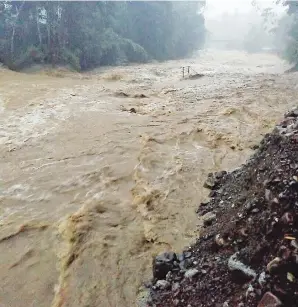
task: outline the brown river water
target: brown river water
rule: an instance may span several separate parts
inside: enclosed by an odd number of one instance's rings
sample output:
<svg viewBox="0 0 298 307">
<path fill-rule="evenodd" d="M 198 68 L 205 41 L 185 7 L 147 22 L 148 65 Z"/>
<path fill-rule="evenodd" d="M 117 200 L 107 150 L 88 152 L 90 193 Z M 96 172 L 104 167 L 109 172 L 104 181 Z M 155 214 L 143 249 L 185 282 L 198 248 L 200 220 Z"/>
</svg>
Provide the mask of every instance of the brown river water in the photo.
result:
<svg viewBox="0 0 298 307">
<path fill-rule="evenodd" d="M 198 221 L 195 211 L 199 203 L 206 198 L 208 192 L 202 186 L 209 171 L 230 170 L 240 166 L 253 152 L 252 148 L 274 125 L 288 109 L 298 105 L 298 74 L 283 74 L 288 67 L 282 60 L 273 55 L 209 50 L 192 59 L 102 69 L 83 74 L 71 73 L 61 69 L 22 73 L 0 69 L 0 260 L 0 305 L 7 307 L 134 307 L 138 296 L 142 296 L 142 284 L 150 278 L 152 257 L 158 253 L 168 250 L 180 250 L 199 235 Z M 188 66 L 205 76 L 195 80 L 181 79 L 181 66 Z M 137 113 L 128 112 L 133 107 Z"/>
</svg>

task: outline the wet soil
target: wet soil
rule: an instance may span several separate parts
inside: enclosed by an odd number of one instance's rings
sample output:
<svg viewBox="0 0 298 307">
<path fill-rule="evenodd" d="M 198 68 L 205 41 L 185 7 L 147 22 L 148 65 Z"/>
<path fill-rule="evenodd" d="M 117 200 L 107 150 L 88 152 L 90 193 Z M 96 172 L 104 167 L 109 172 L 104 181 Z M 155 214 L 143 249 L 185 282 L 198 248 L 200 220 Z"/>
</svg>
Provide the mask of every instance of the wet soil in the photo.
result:
<svg viewBox="0 0 298 307">
<path fill-rule="evenodd" d="M 152 299 L 148 306 L 164 307 L 171 306 L 234 307 L 238 306 L 253 307 L 285 306 L 290 307 L 297 306 L 298 264 L 298 108 L 286 115 L 285 119 L 277 125 L 273 132 L 265 136 L 256 152 L 242 167 L 230 173 L 220 172 L 210 174 L 204 186 L 211 189 L 209 201 L 201 204 L 197 211 L 202 222 L 202 229 L 200 237 L 195 244 L 188 248 L 181 254 L 172 257 L 173 262 L 168 262 L 168 269 L 161 274 L 155 267 L 162 264 L 154 261 L 155 269 L 154 274 L 156 278 L 151 289 Z M 157 278 L 164 278 L 169 283 L 164 286 L 160 281 L 156 283 Z"/>
</svg>

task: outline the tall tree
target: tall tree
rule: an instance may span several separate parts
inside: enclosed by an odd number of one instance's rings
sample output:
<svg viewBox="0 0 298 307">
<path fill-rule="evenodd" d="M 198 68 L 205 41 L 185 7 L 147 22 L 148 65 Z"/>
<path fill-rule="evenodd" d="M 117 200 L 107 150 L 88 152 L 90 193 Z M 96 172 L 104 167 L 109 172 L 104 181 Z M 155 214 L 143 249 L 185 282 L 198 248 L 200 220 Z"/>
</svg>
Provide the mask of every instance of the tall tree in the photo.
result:
<svg viewBox="0 0 298 307">
<path fill-rule="evenodd" d="M 288 6 L 288 13 L 292 18 L 288 33 L 288 42 L 285 54 L 286 59 L 291 63 L 294 64 L 293 70 L 298 70 L 298 3 L 295 1 L 285 1 L 284 4 Z"/>
<path fill-rule="evenodd" d="M 35 63 L 68 64 L 77 69 L 89 69 L 101 65 L 110 65 L 136 61 L 143 62 L 150 59 L 165 60 L 185 56 L 201 46 L 204 40 L 204 19 L 198 11 L 198 4 L 194 2 L 157 2 L 151 1 L 137 2 L 127 1 L 123 2 L 103 1 L 92 2 L 66 1 L 42 1 L 32 2 L 24 1 L 8 1 L 0 3 L 0 60 L 15 70 Z"/>
</svg>

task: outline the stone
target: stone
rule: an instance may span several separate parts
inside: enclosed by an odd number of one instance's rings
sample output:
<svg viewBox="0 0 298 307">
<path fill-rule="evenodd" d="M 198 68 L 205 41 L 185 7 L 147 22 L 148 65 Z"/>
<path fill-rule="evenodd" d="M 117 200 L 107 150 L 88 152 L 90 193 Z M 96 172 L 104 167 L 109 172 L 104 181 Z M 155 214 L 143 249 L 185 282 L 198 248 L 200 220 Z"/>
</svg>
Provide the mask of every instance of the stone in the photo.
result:
<svg viewBox="0 0 298 307">
<path fill-rule="evenodd" d="M 185 270 L 189 268 L 192 264 L 192 261 L 190 259 L 186 259 L 182 261 L 179 263 L 179 266 L 180 270 L 184 271 Z"/>
<path fill-rule="evenodd" d="M 275 258 L 268 263 L 266 268 L 268 269 L 266 270 L 270 273 L 273 273 L 276 268 L 280 265 L 281 259 L 278 257 Z"/>
<path fill-rule="evenodd" d="M 208 175 L 208 176 L 203 186 L 208 189 L 212 189 L 211 190 L 215 187 L 216 184 L 214 175 L 211 173 L 209 174 Z"/>
<path fill-rule="evenodd" d="M 185 272 L 185 277 L 187 278 L 191 278 L 197 275 L 199 272 L 198 270 L 193 268 L 194 269 L 190 269 Z"/>
<path fill-rule="evenodd" d="M 121 91 L 120 92 L 116 92 L 115 95 L 117 97 L 128 97 L 130 96 L 126 93 Z"/>
<path fill-rule="evenodd" d="M 177 254 L 177 258 L 179 262 L 182 262 L 185 258 L 184 259 L 184 254 L 183 253 L 181 254 Z"/>
<path fill-rule="evenodd" d="M 212 190 L 209 194 L 209 197 L 212 198 L 216 196 L 217 195 L 216 191 Z"/>
<path fill-rule="evenodd" d="M 286 212 L 286 214 L 285 212 L 281 218 L 281 222 L 282 220 L 283 224 L 287 225 L 287 224 L 291 225 L 293 223 L 294 219 L 293 215 L 289 212 Z"/>
<path fill-rule="evenodd" d="M 266 283 L 266 274 L 267 273 L 263 272 L 259 275 L 258 282 L 261 287 L 263 287 Z"/>
<path fill-rule="evenodd" d="M 237 259 L 237 257 L 239 253 L 237 252 L 230 257 L 228 261 L 228 266 L 229 270 L 235 273 L 237 273 L 238 280 L 240 281 L 240 280 L 244 282 L 251 279 L 255 278 L 257 276 L 256 272 L 246 265 Z"/>
<path fill-rule="evenodd" d="M 169 281 L 171 281 L 173 277 L 173 275 L 171 271 L 169 271 L 166 276 L 166 280 Z"/>
<path fill-rule="evenodd" d="M 176 282 L 174 283 L 173 283 L 172 287 L 172 291 L 175 292 L 179 290 L 180 288 L 180 284 Z"/>
<path fill-rule="evenodd" d="M 282 306 L 282 302 L 274 295 L 270 292 L 266 292 L 257 306 L 258 307 L 277 307 Z"/>
<path fill-rule="evenodd" d="M 271 201 L 273 197 L 273 196 L 272 192 L 268 189 L 265 189 L 265 198 L 267 201 Z"/>
<path fill-rule="evenodd" d="M 298 108 L 295 108 L 293 109 L 284 116 L 286 117 L 298 117 Z"/>
<path fill-rule="evenodd" d="M 192 254 L 191 252 L 185 252 L 183 253 L 185 258 L 190 258 Z"/>
<path fill-rule="evenodd" d="M 225 241 L 220 234 L 217 234 L 215 237 L 215 243 L 219 246 L 223 246 L 227 243 Z"/>
<path fill-rule="evenodd" d="M 167 252 L 157 256 L 153 261 L 153 275 L 155 279 L 161 280 L 165 279 L 168 272 L 172 270 L 174 266 L 174 261 L 176 261 L 176 254 L 172 252 Z"/>
<path fill-rule="evenodd" d="M 136 94 L 132 97 L 137 98 L 147 98 L 147 96 L 143 94 Z"/>
<path fill-rule="evenodd" d="M 221 172 L 216 172 L 215 174 L 215 178 L 218 179 L 220 179 L 224 177 L 227 173 L 226 171 L 219 171 Z"/>
<path fill-rule="evenodd" d="M 159 289 L 168 289 L 170 287 L 170 283 L 168 281 L 164 280 L 158 280 L 156 283 L 156 287 Z"/>
<path fill-rule="evenodd" d="M 208 226 L 212 224 L 212 223 L 216 218 L 216 214 L 213 213 L 213 212 L 209 212 L 207 213 L 201 217 L 203 221 L 204 225 L 204 226 Z"/>
<path fill-rule="evenodd" d="M 200 206 L 207 206 L 209 203 L 210 202 L 206 200 L 206 201 L 201 202 Z"/>
</svg>

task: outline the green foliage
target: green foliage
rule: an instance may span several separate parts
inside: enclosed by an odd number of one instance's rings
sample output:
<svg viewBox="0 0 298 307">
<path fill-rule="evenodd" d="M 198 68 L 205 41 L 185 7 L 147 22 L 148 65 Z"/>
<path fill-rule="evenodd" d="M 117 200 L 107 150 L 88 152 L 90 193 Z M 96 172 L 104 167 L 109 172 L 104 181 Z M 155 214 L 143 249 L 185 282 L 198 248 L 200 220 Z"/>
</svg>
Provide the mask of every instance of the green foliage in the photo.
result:
<svg viewBox="0 0 298 307">
<path fill-rule="evenodd" d="M 66 48 L 63 48 L 61 52 L 61 57 L 60 61 L 65 64 L 68 64 L 73 68 L 78 71 L 80 71 L 81 70 L 80 59 L 78 55 L 77 55 L 72 51 Z"/>
<path fill-rule="evenodd" d="M 35 63 L 43 63 L 45 57 L 42 51 L 38 48 L 34 46 L 29 46 L 23 53 L 19 54 L 19 56 L 13 61 L 9 61 L 11 62 L 7 63 L 8 67 L 12 69 L 12 70 L 16 70 L 24 68 L 29 66 Z"/>
<path fill-rule="evenodd" d="M 125 58 L 127 62 L 138 62 L 142 63 L 147 62 L 150 58 L 148 54 L 144 48 L 137 44 L 132 41 L 133 40 L 127 39 L 123 39 L 122 46 L 121 50 L 123 50 L 125 54 Z"/>
<path fill-rule="evenodd" d="M 174 31 L 173 40 L 173 57 L 183 57 L 196 50 L 202 47 L 205 41 L 205 27 L 199 25 L 204 25 L 205 21 L 203 15 L 198 13 L 201 8 L 203 2 L 183 1 L 173 2 L 173 27 Z"/>
<path fill-rule="evenodd" d="M 298 70 L 298 3 L 293 1 L 287 1 L 286 4 L 287 4 L 289 8 L 288 13 L 293 16 L 293 21 L 289 30 L 288 37 L 289 35 L 288 43 L 287 47 L 285 51 L 285 57 L 290 63 L 295 64 L 296 69 Z"/>
<path fill-rule="evenodd" d="M 198 2 L 167 2 L 153 1 L 135 2 L 131 1 L 117 2 L 110 1 L 82 2 L 39 1 L 35 2 L 23 1 L 0 2 L 0 60 L 14 69 L 19 69 L 37 63 L 49 63 L 53 65 L 66 64 L 70 65 L 77 70 L 86 70 L 102 65 L 117 65 L 129 62 L 145 62 L 151 59 L 163 60 L 186 56 L 203 45 L 205 30 L 203 17 L 197 12 L 200 8 Z"/>
<path fill-rule="evenodd" d="M 298 41 L 293 40 L 286 50 L 285 56 L 288 61 L 293 64 L 298 64 Z"/>
</svg>

